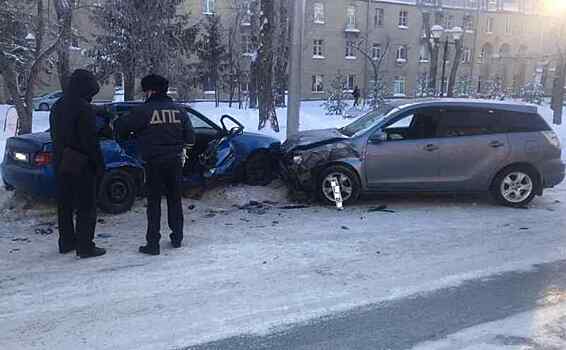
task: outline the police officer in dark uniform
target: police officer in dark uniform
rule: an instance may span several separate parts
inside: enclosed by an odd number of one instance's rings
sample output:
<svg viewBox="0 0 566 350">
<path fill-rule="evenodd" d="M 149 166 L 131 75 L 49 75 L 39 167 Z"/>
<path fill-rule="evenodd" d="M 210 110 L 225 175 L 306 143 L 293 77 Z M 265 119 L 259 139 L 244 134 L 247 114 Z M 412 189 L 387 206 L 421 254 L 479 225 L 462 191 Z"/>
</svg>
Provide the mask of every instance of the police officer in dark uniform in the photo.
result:
<svg viewBox="0 0 566 350">
<path fill-rule="evenodd" d="M 76 249 L 76 254 L 82 258 L 96 257 L 105 254 L 105 249 L 96 247 L 93 241 L 97 219 L 96 206 L 97 182 L 104 174 L 105 166 L 97 134 L 95 112 L 91 103 L 92 99 L 99 91 L 99 85 L 91 72 L 79 68 L 71 76 L 62 98 L 55 103 L 50 114 L 50 130 L 54 151 L 54 163 L 57 187 L 57 205 L 59 232 L 59 253 L 65 254 Z M 73 218 L 76 211 L 76 226 Z"/>
<path fill-rule="evenodd" d="M 190 119 L 183 106 L 173 102 L 167 95 L 169 82 L 163 77 L 151 74 L 142 79 L 141 83 L 146 99 L 146 103 L 129 114 L 114 121 L 114 127 L 118 135 L 124 136 L 134 133 L 137 138 L 138 148 L 142 158 L 145 162 L 145 172 L 148 191 L 148 198 L 147 217 L 148 221 L 147 234 L 147 244 L 138 248 L 141 253 L 152 255 L 160 255 L 160 237 L 161 199 L 163 188 L 167 197 L 168 223 L 172 233 L 170 235 L 171 243 L 174 248 L 180 248 L 183 238 L 183 216 L 181 194 L 182 158 L 185 147 L 194 144 L 194 134 Z"/>
</svg>

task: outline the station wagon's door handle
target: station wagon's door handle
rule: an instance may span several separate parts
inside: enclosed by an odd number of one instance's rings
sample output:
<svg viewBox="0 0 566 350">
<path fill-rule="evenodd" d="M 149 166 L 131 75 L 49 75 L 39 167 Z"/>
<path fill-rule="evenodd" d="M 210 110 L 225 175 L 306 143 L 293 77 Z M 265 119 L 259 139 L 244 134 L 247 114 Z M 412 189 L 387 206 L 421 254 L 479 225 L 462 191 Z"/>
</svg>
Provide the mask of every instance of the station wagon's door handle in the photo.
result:
<svg viewBox="0 0 566 350">
<path fill-rule="evenodd" d="M 503 147 L 504 145 L 504 143 L 500 141 L 493 141 L 489 143 L 490 147 L 496 148 Z"/>
<path fill-rule="evenodd" d="M 433 144 L 429 144 L 424 147 L 424 150 L 431 152 L 435 151 L 439 149 L 439 147 Z"/>
</svg>

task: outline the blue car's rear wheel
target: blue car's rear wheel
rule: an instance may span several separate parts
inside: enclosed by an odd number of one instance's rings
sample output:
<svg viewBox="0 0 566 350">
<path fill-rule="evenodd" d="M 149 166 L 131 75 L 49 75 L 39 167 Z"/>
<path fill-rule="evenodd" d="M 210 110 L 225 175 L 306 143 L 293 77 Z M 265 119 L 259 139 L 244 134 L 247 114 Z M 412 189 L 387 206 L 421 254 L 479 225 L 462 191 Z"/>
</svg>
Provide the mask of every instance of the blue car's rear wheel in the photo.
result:
<svg viewBox="0 0 566 350">
<path fill-rule="evenodd" d="M 99 188 L 98 199 L 100 208 L 105 212 L 112 214 L 118 214 L 126 212 L 133 206 L 137 193 L 134 177 L 128 171 L 122 170 L 112 170 L 105 174 L 100 184 Z"/>
</svg>

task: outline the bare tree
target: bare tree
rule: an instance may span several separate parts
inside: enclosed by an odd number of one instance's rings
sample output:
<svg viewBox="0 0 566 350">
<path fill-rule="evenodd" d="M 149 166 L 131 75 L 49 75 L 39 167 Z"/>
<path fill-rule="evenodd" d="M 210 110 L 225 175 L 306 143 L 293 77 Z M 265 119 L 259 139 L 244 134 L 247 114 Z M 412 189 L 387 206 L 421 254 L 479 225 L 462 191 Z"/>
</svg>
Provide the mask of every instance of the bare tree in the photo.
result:
<svg viewBox="0 0 566 350">
<path fill-rule="evenodd" d="M 278 133 L 279 127 L 273 95 L 273 53 L 274 11 L 274 4 L 273 0 L 261 0 L 260 33 L 260 45 L 258 50 L 259 72 L 259 78 L 258 85 L 260 94 L 259 105 L 259 119 L 258 130 L 263 129 L 269 120 L 272 129 Z"/>
<path fill-rule="evenodd" d="M 216 107 L 219 107 L 221 87 L 221 77 L 226 67 L 226 61 L 228 57 L 222 36 L 222 28 L 220 16 L 208 16 L 204 25 L 202 26 L 203 30 L 197 43 L 197 54 L 200 60 L 199 68 L 201 79 L 212 87 L 215 93 L 215 101 Z"/>
<path fill-rule="evenodd" d="M 75 0 L 55 0 L 54 3 L 58 21 L 60 25 L 61 40 L 57 48 L 57 57 L 58 55 L 57 67 L 60 85 L 63 89 L 65 87 L 70 76 L 70 55 L 69 48 L 72 42 L 73 30 L 72 26 L 73 12 L 75 5 Z"/>
<path fill-rule="evenodd" d="M 105 78 L 117 72 L 123 73 L 125 100 L 131 100 L 135 99 L 135 79 L 146 73 L 157 73 L 165 75 L 170 74 L 171 64 L 178 56 L 186 54 L 193 46 L 196 32 L 196 27 L 188 25 L 188 15 L 178 12 L 178 7 L 183 4 L 184 0 L 140 1 L 134 0 L 107 0 L 104 7 L 94 8 L 92 17 L 100 32 L 95 34 L 96 44 L 89 54 L 94 60 L 93 68 L 99 78 Z M 156 53 L 167 53 L 157 55 Z"/>
<path fill-rule="evenodd" d="M 369 97 L 370 103 L 370 107 L 374 110 L 379 109 L 383 103 L 383 95 L 384 89 L 381 68 L 385 58 L 388 54 L 390 47 L 390 41 L 388 37 L 385 45 L 379 56 L 374 56 L 372 50 L 374 49 L 366 45 L 368 38 L 366 37 L 354 43 L 353 47 L 365 58 L 372 68 L 372 79 L 373 83 L 370 89 Z"/>
<path fill-rule="evenodd" d="M 432 36 L 432 14 L 429 9 L 421 8 L 420 9 L 422 14 L 424 37 L 423 41 L 426 46 L 430 56 L 429 81 L 429 90 L 434 92 L 435 96 L 437 92 L 438 59 L 439 57 L 439 52 L 437 44 Z"/>
<path fill-rule="evenodd" d="M 289 2 L 285 0 L 276 0 L 278 11 L 276 11 L 275 22 L 275 30 L 276 34 L 274 46 L 274 63 L 275 105 L 278 107 L 283 107 L 286 105 L 285 100 L 288 78 L 287 71 L 289 63 L 289 56 L 290 30 L 288 12 L 289 14 L 288 8 Z"/>
<path fill-rule="evenodd" d="M 47 31 L 44 21 L 46 13 L 41 0 L 28 0 L 17 3 L 7 0 L 0 0 L 0 32 L 4 34 L 0 38 L 0 72 L 6 85 L 6 89 L 14 103 L 19 117 L 18 134 L 24 134 L 31 133 L 33 120 L 33 107 L 32 100 L 35 88 L 39 81 L 43 66 L 47 59 L 54 53 L 61 40 L 61 35 L 54 39 L 48 46 L 44 48 Z M 32 8 L 36 8 L 38 12 L 33 14 Z M 29 28 L 33 28 L 32 31 L 28 33 Z"/>
<path fill-rule="evenodd" d="M 566 83 L 566 43 L 564 39 L 566 32 L 566 25 L 561 23 L 555 32 L 554 42 L 557 44 L 556 50 L 555 63 L 556 66 L 555 75 L 553 82 L 551 106 L 553 110 L 553 123 L 557 125 L 562 124 L 562 117 L 565 91 L 564 87 Z"/>
</svg>

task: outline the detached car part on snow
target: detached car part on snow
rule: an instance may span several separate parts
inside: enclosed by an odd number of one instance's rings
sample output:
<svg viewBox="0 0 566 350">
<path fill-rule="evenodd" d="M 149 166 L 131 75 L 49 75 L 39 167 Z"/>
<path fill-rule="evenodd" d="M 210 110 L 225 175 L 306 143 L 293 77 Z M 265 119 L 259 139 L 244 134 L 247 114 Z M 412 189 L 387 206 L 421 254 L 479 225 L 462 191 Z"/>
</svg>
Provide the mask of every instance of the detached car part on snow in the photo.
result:
<svg viewBox="0 0 566 350">
<path fill-rule="evenodd" d="M 279 140 L 259 134 L 245 132 L 242 124 L 232 117 L 226 115 L 221 118 L 222 128 L 194 109 L 186 107 L 195 131 L 196 143 L 190 151 L 183 170 L 183 187 L 187 188 L 204 185 L 209 181 L 243 181 L 252 185 L 264 185 L 269 183 L 273 177 L 276 161 L 280 153 L 280 144 Z M 135 135 L 131 135 L 128 139 L 117 139 L 109 128 L 109 121 L 116 116 L 119 117 L 132 111 L 139 103 L 116 103 L 97 107 L 97 127 L 106 167 L 106 172 L 99 186 L 99 205 L 103 211 L 116 214 L 128 211 L 132 206 L 137 196 L 143 193 L 144 185 L 144 174 L 143 163 L 138 154 Z M 7 189 L 14 189 L 42 197 L 54 197 L 56 193 L 55 177 L 52 162 L 52 145 L 49 131 L 14 137 L 7 139 L 5 156 L 2 165 L 2 178 Z M 227 124 L 235 124 L 230 129 Z"/>
<path fill-rule="evenodd" d="M 565 174 L 559 139 L 552 129 L 538 113 L 536 106 L 511 103 L 462 99 L 432 99 L 393 105 L 383 112 L 370 112 L 343 128 L 301 132 L 283 143 L 282 171 L 284 178 L 296 188 L 316 193 L 318 197 L 329 203 L 335 203 L 332 182 L 339 184 L 343 201 L 347 204 L 355 201 L 362 192 L 490 192 L 497 201 L 504 205 L 518 207 L 526 205 L 537 195 L 542 195 L 544 188 L 552 187 L 563 181 Z"/>
</svg>

